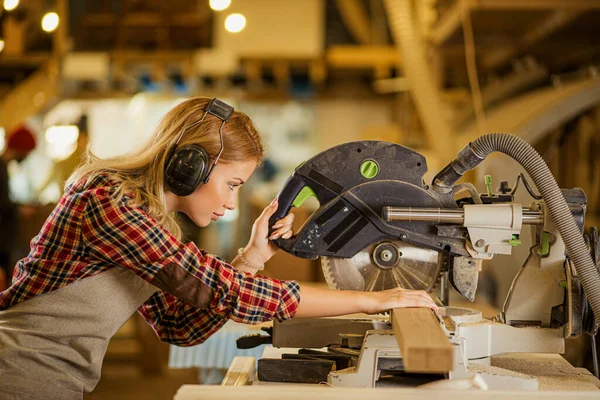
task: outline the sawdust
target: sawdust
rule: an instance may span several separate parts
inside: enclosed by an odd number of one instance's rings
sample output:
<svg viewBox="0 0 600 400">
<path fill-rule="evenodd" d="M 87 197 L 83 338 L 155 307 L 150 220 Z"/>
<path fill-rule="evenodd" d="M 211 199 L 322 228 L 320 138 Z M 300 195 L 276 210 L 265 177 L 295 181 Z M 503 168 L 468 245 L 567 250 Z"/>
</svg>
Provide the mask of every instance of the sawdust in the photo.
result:
<svg viewBox="0 0 600 400">
<path fill-rule="evenodd" d="M 525 374 L 503 368 L 470 363 L 468 369 L 470 371 L 510 377 L 523 378 L 536 378 L 539 384 L 539 390 L 556 391 L 596 391 L 600 390 L 593 380 L 594 376 L 586 376 L 582 374 L 578 376 L 572 376 L 568 375 L 562 376 L 543 376 L 536 374 Z"/>
<path fill-rule="evenodd" d="M 504 325 L 502 323 L 487 319 L 486 320 L 485 318 L 480 321 L 475 322 L 461 323 L 460 326 L 463 327 L 469 327 L 483 325 Z"/>
<path fill-rule="evenodd" d="M 589 391 L 600 390 L 600 381 L 593 376 L 587 369 L 573 367 L 569 362 L 559 355 L 555 354 L 506 354 L 508 355 L 495 356 L 491 358 L 491 366 L 517 373 L 527 374 L 536 377 L 540 385 L 540 390 L 555 390 L 568 391 L 566 390 Z"/>
<path fill-rule="evenodd" d="M 476 372 L 485 373 L 493 375 L 498 375 L 512 377 L 527 378 L 531 377 L 530 375 L 517 372 L 497 367 L 473 363 L 469 363 L 468 370 L 472 372 Z"/>
<path fill-rule="evenodd" d="M 547 377 L 543 376 L 537 378 L 540 386 L 539 387 L 540 390 L 557 391 L 596 391 L 600 390 L 594 383 L 582 378 L 568 377 Z"/>
<path fill-rule="evenodd" d="M 450 317 L 442 317 L 444 322 L 444 324 L 446 327 L 450 332 L 454 332 L 456 329 L 456 327 L 454 323 L 451 319 Z"/>
</svg>

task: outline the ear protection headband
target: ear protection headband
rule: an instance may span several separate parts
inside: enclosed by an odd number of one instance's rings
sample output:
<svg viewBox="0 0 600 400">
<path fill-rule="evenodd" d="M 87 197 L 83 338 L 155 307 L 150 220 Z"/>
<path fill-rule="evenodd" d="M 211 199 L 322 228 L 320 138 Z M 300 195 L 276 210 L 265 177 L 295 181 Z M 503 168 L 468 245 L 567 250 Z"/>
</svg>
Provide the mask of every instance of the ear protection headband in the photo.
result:
<svg viewBox="0 0 600 400">
<path fill-rule="evenodd" d="M 228 122 L 235 108 L 214 97 L 209 103 L 200 121 L 194 123 L 183 129 L 170 153 L 166 163 L 165 172 L 165 182 L 166 186 L 170 191 L 179 196 L 187 196 L 193 193 L 200 185 L 208 182 L 209 178 L 217 163 L 223 151 L 223 144 L 222 129 L 225 123 Z M 203 122 L 208 114 L 215 116 L 223 122 L 219 127 L 220 149 L 211 167 L 210 164 L 210 158 L 207 151 L 200 145 L 194 144 L 185 145 L 178 149 L 177 147 L 181 139 L 187 130 Z"/>
</svg>

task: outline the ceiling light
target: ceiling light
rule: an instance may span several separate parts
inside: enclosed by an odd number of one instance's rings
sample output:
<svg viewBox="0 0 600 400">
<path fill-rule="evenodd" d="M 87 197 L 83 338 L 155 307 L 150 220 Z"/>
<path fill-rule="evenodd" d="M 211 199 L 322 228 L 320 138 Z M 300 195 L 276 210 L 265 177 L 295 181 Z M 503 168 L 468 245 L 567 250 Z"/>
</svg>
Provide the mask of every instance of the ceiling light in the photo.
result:
<svg viewBox="0 0 600 400">
<path fill-rule="evenodd" d="M 18 5 L 19 4 L 19 0 L 4 0 L 4 9 L 7 11 L 11 11 L 15 9 Z"/>
<path fill-rule="evenodd" d="M 231 2 L 231 0 L 210 0 L 209 3 L 210 8 L 215 11 L 220 11 L 224 10 L 230 6 Z"/>
<path fill-rule="evenodd" d="M 42 29 L 46 32 L 52 32 L 58 27 L 59 23 L 59 17 L 57 13 L 53 12 L 48 12 L 50 13 L 46 13 L 42 19 L 41 26 L 42 24 Z"/>
<path fill-rule="evenodd" d="M 246 25 L 246 19 L 243 14 L 235 13 L 227 16 L 225 20 L 225 26 L 226 30 L 232 33 L 237 33 L 244 29 Z"/>
</svg>

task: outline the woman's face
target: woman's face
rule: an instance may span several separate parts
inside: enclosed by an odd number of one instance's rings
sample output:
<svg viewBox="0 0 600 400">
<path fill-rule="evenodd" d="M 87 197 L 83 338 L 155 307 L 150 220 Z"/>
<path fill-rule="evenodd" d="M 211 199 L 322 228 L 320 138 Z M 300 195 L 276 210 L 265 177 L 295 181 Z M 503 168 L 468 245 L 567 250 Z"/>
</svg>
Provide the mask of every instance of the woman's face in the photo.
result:
<svg viewBox="0 0 600 400">
<path fill-rule="evenodd" d="M 231 163 L 219 162 L 214 169 L 207 183 L 200 185 L 198 189 L 191 195 L 179 198 L 178 207 L 178 211 L 184 212 L 198 227 L 205 227 L 209 225 L 211 221 L 216 221 L 219 217 L 223 216 L 226 210 L 232 210 L 236 208 L 239 189 L 242 184 L 247 181 L 257 166 L 257 161 L 248 161 L 244 162 L 237 162 Z"/>
</svg>

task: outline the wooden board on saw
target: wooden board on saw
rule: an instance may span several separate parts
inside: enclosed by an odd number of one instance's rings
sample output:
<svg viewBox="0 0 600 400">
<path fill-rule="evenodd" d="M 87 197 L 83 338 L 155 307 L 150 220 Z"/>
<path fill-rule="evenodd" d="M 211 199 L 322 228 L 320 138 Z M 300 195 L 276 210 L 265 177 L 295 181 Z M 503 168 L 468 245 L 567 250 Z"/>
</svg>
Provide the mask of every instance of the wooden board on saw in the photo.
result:
<svg viewBox="0 0 600 400">
<path fill-rule="evenodd" d="M 452 345 L 443 330 L 438 319 L 430 309 L 424 308 L 396 308 L 391 311 L 392 315 L 392 325 L 401 353 L 406 371 L 424 373 L 442 373 L 452 371 L 453 361 L 453 350 Z"/>
</svg>

